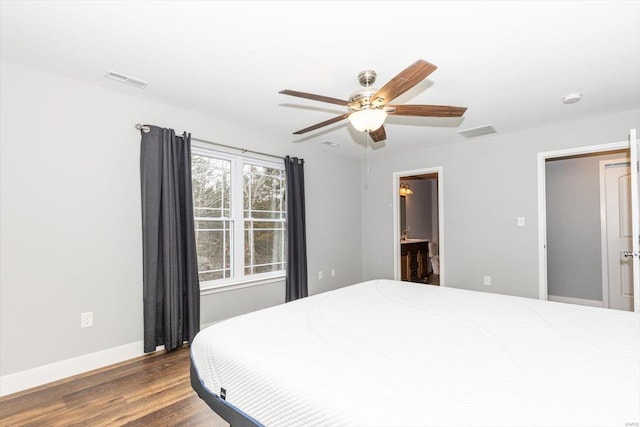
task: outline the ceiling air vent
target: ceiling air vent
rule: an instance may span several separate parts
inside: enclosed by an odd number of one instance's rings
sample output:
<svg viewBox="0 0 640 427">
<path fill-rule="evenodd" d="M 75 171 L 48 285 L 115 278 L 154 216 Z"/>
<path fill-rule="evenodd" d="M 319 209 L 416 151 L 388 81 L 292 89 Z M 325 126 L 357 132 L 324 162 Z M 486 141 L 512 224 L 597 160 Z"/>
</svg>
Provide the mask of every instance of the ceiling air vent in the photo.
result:
<svg viewBox="0 0 640 427">
<path fill-rule="evenodd" d="M 105 77 L 119 82 L 124 83 L 143 89 L 148 85 L 148 82 L 135 78 L 119 73 L 111 72 L 113 71 L 108 71 L 105 75 Z"/>
<path fill-rule="evenodd" d="M 323 140 L 323 144 L 327 145 L 331 147 L 336 148 L 340 146 L 340 144 L 336 142 L 328 140 L 324 141 Z"/>
<path fill-rule="evenodd" d="M 471 138 L 483 135 L 491 134 L 497 132 L 493 126 L 488 124 L 489 125 L 485 125 L 473 128 L 465 129 L 456 132 L 466 138 Z"/>
</svg>

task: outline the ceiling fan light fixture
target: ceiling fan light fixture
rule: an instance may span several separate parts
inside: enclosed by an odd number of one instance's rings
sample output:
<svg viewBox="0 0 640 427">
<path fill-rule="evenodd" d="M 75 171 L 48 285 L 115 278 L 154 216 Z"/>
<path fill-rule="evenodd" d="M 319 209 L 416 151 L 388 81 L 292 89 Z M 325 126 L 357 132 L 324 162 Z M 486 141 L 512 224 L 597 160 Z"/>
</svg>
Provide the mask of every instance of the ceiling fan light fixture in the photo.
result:
<svg viewBox="0 0 640 427">
<path fill-rule="evenodd" d="M 356 130 L 363 132 L 371 132 L 380 128 L 383 124 L 387 116 L 387 112 L 381 109 L 372 109 L 368 108 L 351 113 L 348 118 Z"/>
</svg>

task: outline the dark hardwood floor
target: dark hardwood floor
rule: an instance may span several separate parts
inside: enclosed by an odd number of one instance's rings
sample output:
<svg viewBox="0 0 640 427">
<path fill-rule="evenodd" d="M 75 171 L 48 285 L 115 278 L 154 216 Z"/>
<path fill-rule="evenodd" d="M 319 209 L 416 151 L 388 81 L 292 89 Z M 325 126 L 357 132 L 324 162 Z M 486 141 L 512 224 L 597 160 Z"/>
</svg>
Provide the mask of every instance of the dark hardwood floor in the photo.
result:
<svg viewBox="0 0 640 427">
<path fill-rule="evenodd" d="M 211 410 L 197 395 L 190 386 L 189 371 L 189 348 L 185 347 L 169 353 L 159 352 L 13 394 L 0 398 L 0 426 L 204 426 L 221 427 L 229 425 Z"/>
</svg>

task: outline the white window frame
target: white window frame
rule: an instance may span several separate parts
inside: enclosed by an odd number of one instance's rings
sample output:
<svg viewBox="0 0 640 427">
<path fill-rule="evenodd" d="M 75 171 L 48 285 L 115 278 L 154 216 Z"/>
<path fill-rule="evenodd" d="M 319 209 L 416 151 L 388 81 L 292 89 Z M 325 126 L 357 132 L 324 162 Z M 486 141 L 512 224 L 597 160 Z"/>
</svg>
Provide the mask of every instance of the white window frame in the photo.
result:
<svg viewBox="0 0 640 427">
<path fill-rule="evenodd" d="M 249 275 L 245 275 L 244 268 L 244 224 L 243 187 L 243 168 L 245 164 L 255 165 L 284 170 L 284 164 L 276 162 L 262 160 L 246 156 L 232 154 L 220 151 L 201 145 L 192 144 L 191 154 L 231 161 L 231 189 L 230 217 L 220 219 L 231 221 L 233 233 L 232 243 L 231 264 L 233 273 L 231 278 L 227 278 L 200 282 L 201 295 L 226 291 L 282 281 L 286 275 L 286 267 L 282 270 Z"/>
</svg>

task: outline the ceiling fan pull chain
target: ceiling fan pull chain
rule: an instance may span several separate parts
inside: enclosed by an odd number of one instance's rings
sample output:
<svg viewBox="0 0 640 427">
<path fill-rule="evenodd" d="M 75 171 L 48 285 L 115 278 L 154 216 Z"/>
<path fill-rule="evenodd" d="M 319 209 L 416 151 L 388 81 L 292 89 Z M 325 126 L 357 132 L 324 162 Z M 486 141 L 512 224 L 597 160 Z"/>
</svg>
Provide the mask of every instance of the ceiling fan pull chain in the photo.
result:
<svg viewBox="0 0 640 427">
<path fill-rule="evenodd" d="M 364 132 L 365 143 L 366 157 L 366 173 L 369 174 L 370 170 L 370 165 L 369 158 L 370 160 L 369 149 L 369 134 L 368 132 Z"/>
</svg>

